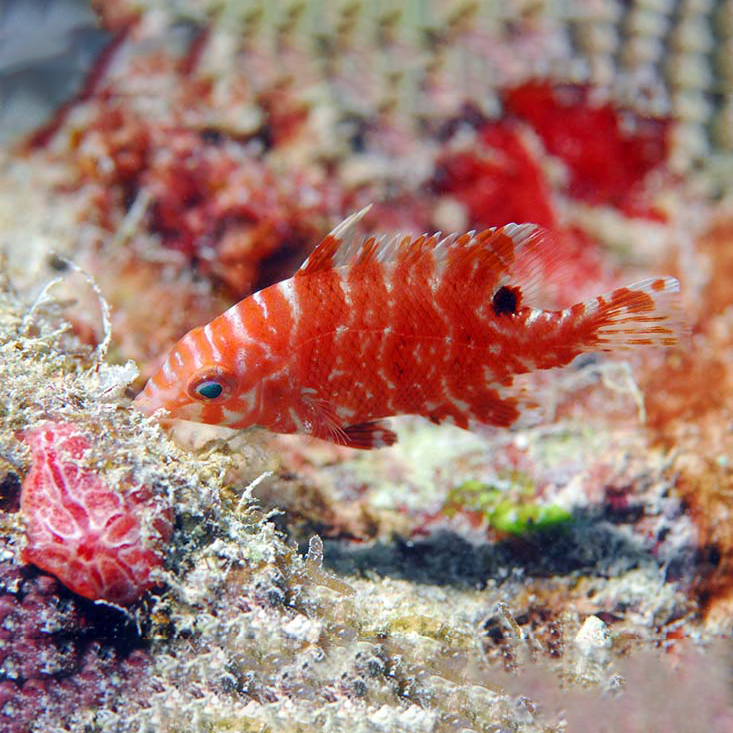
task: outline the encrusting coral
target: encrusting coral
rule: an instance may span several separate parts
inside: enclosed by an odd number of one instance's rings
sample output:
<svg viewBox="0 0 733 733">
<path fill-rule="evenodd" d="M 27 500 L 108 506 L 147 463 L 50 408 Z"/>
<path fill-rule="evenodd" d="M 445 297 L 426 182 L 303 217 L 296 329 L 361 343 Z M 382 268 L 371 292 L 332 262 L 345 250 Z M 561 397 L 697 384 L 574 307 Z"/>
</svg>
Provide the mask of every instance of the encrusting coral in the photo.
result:
<svg viewBox="0 0 733 733">
<path fill-rule="evenodd" d="M 150 574 L 162 564 L 162 552 L 171 535 L 170 508 L 164 501 L 153 501 L 150 489 L 145 486 L 111 486 L 85 461 L 91 446 L 91 436 L 82 432 L 72 423 L 50 421 L 24 433 L 24 441 L 31 447 L 33 464 L 23 483 L 20 508 L 26 522 L 27 544 L 23 551 L 23 559 L 57 576 L 66 587 L 91 600 L 102 600 L 125 605 L 137 600 L 152 583 Z"/>
<path fill-rule="evenodd" d="M 0 729 L 5 733 L 26 733 L 31 729 L 56 732 L 78 716 L 80 708 L 94 708 L 113 701 L 119 696 L 141 702 L 152 692 L 150 669 L 151 661 L 132 620 L 124 617 L 114 608 L 95 606 L 65 591 L 52 577 L 39 573 L 29 566 L 19 568 L 5 553 L 0 565 Z"/>
</svg>

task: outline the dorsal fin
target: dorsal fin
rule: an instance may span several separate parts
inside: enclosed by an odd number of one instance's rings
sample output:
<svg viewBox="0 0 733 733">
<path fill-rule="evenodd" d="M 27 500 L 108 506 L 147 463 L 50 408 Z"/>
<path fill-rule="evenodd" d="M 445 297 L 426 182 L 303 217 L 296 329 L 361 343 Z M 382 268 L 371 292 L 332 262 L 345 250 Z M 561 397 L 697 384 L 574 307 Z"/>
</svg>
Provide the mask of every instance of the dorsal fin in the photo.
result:
<svg viewBox="0 0 733 733">
<path fill-rule="evenodd" d="M 563 279 L 562 270 L 565 265 L 559 256 L 554 237 L 550 232 L 534 224 L 511 224 L 478 232 L 452 233 L 442 237 L 440 233 L 416 236 L 399 234 L 367 237 L 356 233 L 355 226 L 370 209 L 366 207 L 341 222 L 316 248 L 297 272 L 296 276 L 310 275 L 323 270 L 367 263 L 374 259 L 385 265 L 396 261 L 405 248 L 410 248 L 409 261 L 417 264 L 423 256 L 434 257 L 440 271 L 441 264 L 458 256 L 466 262 L 476 261 L 481 267 L 491 267 L 501 284 L 521 287 L 523 302 L 536 307 L 555 307 L 553 286 Z"/>
<path fill-rule="evenodd" d="M 534 224 L 508 224 L 501 228 L 514 241 L 516 249 L 514 261 L 508 266 L 505 285 L 516 285 L 521 288 L 523 302 L 535 308 L 553 310 L 570 305 L 564 292 L 567 288 L 567 284 L 572 278 L 574 268 L 569 249 L 558 242 L 558 236 L 555 232 Z"/>
<path fill-rule="evenodd" d="M 361 247 L 362 240 L 354 235 L 354 227 L 370 210 L 371 204 L 352 214 L 337 226 L 320 242 L 309 256 L 303 263 L 295 276 L 308 275 L 338 266 L 344 258 L 347 250 L 352 254 L 356 243 Z"/>
</svg>

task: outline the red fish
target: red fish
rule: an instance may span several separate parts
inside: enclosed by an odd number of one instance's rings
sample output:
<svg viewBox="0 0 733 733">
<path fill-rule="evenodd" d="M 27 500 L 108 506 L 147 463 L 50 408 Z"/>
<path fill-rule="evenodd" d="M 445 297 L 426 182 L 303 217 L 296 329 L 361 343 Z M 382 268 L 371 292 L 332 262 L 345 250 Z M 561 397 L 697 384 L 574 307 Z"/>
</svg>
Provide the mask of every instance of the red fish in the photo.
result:
<svg viewBox="0 0 733 733">
<path fill-rule="evenodd" d="M 530 404 L 513 383 L 516 375 L 566 365 L 583 351 L 612 351 L 636 345 L 671 345 L 676 342 L 678 281 L 668 276 L 645 280 L 562 310 L 543 310 L 532 306 L 542 289 L 549 244 L 543 230 L 535 226 L 512 224 L 478 233 L 359 239 L 352 230 L 366 210 L 350 216 L 324 239 L 293 277 L 247 297 L 205 326 L 193 329 L 174 346 L 159 372 L 153 376 L 135 402 L 148 415 L 164 407 L 170 417 L 241 428 L 259 425 L 277 433 L 304 433 L 362 450 L 391 445 L 398 438 L 380 419 L 400 414 L 415 414 L 468 429 L 478 425 L 512 426 Z"/>
</svg>

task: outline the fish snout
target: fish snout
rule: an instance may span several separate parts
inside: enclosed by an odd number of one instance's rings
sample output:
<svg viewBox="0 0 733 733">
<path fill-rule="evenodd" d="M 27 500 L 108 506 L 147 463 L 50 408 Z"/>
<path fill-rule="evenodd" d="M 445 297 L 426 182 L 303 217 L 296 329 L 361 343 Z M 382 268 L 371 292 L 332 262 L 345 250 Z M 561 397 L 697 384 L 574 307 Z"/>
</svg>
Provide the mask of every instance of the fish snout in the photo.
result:
<svg viewBox="0 0 733 733">
<path fill-rule="evenodd" d="M 132 405 L 146 416 L 148 417 L 152 416 L 155 412 L 165 407 L 160 399 L 147 387 L 133 400 Z"/>
</svg>

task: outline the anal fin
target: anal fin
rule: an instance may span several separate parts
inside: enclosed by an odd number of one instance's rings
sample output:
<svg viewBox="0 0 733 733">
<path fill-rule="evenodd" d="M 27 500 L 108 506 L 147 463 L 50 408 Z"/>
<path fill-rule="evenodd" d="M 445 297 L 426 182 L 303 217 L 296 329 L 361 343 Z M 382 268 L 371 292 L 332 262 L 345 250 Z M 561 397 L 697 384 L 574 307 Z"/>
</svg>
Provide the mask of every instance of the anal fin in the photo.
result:
<svg viewBox="0 0 733 733">
<path fill-rule="evenodd" d="M 349 447 L 367 450 L 382 447 L 390 446 L 397 442 L 397 435 L 383 423 L 379 421 L 371 421 L 348 426 L 342 429 L 340 437 L 344 440 L 338 441 Z"/>
</svg>

